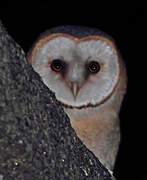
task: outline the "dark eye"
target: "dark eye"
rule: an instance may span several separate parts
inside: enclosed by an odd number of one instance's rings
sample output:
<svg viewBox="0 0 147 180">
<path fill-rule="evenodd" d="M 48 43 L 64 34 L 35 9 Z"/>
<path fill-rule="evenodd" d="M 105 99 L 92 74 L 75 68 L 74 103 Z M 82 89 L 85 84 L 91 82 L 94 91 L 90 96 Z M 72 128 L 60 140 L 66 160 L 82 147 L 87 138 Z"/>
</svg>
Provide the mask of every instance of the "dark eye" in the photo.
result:
<svg viewBox="0 0 147 180">
<path fill-rule="evenodd" d="M 95 61 L 91 61 L 88 65 L 88 71 L 92 73 L 96 73 L 100 71 L 100 64 L 99 63 Z"/>
<path fill-rule="evenodd" d="M 56 59 L 52 61 L 51 65 L 51 69 L 56 72 L 60 72 L 62 69 L 63 71 L 63 69 L 65 65 L 65 64 L 62 60 L 58 59 Z"/>
</svg>

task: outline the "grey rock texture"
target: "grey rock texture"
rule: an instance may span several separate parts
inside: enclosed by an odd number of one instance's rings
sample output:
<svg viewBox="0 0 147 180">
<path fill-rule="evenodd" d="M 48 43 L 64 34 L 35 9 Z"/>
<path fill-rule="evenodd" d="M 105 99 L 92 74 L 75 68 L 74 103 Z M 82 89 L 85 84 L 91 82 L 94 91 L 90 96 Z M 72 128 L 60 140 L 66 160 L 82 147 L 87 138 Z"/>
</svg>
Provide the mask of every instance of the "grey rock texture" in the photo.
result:
<svg viewBox="0 0 147 180">
<path fill-rule="evenodd" d="M 70 124 L 70 122 L 67 116 L 64 112 L 61 104 L 56 100 L 55 96 L 42 82 L 38 74 L 34 72 L 30 64 L 26 59 L 23 51 L 22 50 L 7 33 L 1 22 L 0 23 L 0 180 L 87 180 L 109 180 L 112 178 L 108 171 L 101 164 L 98 160 L 82 143 L 77 137 Z"/>
</svg>

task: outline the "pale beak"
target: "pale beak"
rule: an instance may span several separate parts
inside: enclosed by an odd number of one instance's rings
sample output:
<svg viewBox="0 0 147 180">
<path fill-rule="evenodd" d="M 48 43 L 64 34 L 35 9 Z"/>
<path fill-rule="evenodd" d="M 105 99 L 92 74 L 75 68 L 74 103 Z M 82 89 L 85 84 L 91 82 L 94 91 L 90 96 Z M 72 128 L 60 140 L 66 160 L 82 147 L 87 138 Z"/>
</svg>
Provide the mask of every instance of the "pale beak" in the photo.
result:
<svg viewBox="0 0 147 180">
<path fill-rule="evenodd" d="M 79 91 L 79 87 L 78 83 L 73 82 L 72 84 L 71 82 L 71 90 L 74 97 L 75 100 Z"/>
</svg>

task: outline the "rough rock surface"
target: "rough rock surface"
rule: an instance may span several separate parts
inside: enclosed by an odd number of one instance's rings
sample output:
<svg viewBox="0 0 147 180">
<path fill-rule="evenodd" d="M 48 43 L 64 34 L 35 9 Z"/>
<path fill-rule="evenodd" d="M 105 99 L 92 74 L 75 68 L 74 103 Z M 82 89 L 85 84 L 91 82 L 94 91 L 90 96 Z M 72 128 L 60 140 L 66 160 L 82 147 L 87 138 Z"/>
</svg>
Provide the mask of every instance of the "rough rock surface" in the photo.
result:
<svg viewBox="0 0 147 180">
<path fill-rule="evenodd" d="M 98 160 L 82 143 L 77 137 L 74 131 L 71 127 L 70 122 L 62 107 L 53 94 L 42 82 L 38 74 L 34 72 L 30 64 L 26 59 L 23 51 L 22 50 L 7 33 L 1 22 L 0 23 L 0 180 L 66 180 L 64 179 L 71 180 L 110 180 L 111 176 L 107 170 L 101 164 Z"/>
</svg>

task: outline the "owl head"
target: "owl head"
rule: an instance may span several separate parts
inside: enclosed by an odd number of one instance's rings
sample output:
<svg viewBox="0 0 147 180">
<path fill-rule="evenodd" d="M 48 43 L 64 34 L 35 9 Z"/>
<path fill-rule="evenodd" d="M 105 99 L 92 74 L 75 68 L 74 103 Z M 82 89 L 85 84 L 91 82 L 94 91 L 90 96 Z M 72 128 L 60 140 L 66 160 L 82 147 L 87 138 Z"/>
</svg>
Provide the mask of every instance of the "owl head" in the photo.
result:
<svg viewBox="0 0 147 180">
<path fill-rule="evenodd" d="M 85 27 L 73 26 L 61 26 L 59 27 L 53 28 L 41 35 L 31 50 L 28 54 L 28 57 L 35 71 L 39 73 L 43 81 L 51 90 L 55 92 L 57 98 L 60 102 L 66 106 L 74 108 L 80 108 L 90 106 L 96 106 L 103 103 L 113 95 L 115 91 L 120 85 L 120 81 L 125 78 L 125 68 L 123 64 L 119 53 L 112 38 L 108 36 L 108 35 L 97 29 Z"/>
</svg>

